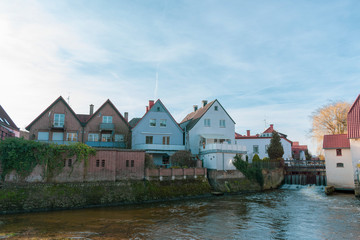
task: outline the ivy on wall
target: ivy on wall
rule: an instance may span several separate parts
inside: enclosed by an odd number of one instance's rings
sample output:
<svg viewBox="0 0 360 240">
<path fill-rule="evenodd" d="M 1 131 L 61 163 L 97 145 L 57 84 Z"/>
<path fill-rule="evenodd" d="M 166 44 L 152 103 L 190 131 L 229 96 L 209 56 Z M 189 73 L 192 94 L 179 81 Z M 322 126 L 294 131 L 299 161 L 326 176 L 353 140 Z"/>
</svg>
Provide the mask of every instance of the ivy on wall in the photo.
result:
<svg viewBox="0 0 360 240">
<path fill-rule="evenodd" d="M 247 179 L 251 180 L 255 180 L 260 186 L 262 188 L 264 184 L 264 178 L 263 176 L 261 167 L 260 167 L 256 164 L 250 164 L 242 159 L 242 155 L 236 155 L 234 159 L 233 164 L 237 169 L 238 170 L 244 174 Z"/>
<path fill-rule="evenodd" d="M 84 144 L 78 142 L 73 144 L 65 145 L 61 145 L 38 142 L 21 138 L 7 138 L 7 139 L 0 141 L 0 161 L 2 170 L 1 179 L 4 180 L 7 174 L 14 170 L 23 178 L 27 177 L 38 164 L 44 168 L 45 178 L 50 177 L 60 172 L 64 165 L 63 160 L 70 157 L 76 157 L 75 163 L 84 162 L 86 168 L 90 155 L 95 155 L 96 150 Z"/>
</svg>

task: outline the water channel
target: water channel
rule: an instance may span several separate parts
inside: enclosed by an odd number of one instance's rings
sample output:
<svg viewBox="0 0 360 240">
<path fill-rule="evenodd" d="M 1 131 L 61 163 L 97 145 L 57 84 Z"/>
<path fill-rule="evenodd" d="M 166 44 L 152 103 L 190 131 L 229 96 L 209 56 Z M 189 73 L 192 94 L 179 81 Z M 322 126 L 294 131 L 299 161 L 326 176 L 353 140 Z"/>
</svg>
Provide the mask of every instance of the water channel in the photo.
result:
<svg viewBox="0 0 360 240">
<path fill-rule="evenodd" d="M 298 239 L 360 239 L 360 201 L 355 198 L 353 194 L 345 194 L 341 193 L 331 196 L 326 196 L 322 187 L 308 186 L 284 185 L 281 189 L 263 192 L 187 200 L 148 204 L 48 212 L 7 215 L 0 215 L 0 238 L 15 239 L 137 239 Z"/>
</svg>

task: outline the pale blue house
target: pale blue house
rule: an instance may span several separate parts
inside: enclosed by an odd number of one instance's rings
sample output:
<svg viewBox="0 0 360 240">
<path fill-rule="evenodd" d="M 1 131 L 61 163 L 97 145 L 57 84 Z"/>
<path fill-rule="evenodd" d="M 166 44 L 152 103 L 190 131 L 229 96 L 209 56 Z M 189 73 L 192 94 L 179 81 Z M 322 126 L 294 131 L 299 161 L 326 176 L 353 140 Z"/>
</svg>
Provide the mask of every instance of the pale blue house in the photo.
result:
<svg viewBox="0 0 360 240">
<path fill-rule="evenodd" d="M 180 150 L 185 150 L 183 132 L 182 128 L 178 124 L 160 100 L 154 101 L 150 99 L 149 104 L 146 108 L 146 114 L 141 118 L 134 118 L 129 123 L 132 128 L 132 149 L 141 149 L 146 151 L 146 153 L 151 154 L 156 165 L 170 166 L 170 156 Z"/>
</svg>

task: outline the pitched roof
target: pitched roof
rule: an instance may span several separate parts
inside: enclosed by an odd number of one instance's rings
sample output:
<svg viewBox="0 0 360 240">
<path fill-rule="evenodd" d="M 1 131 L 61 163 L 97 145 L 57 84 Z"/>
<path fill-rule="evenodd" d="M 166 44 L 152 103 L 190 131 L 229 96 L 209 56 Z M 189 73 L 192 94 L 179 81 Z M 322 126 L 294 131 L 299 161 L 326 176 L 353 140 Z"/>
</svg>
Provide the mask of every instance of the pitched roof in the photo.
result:
<svg viewBox="0 0 360 240">
<path fill-rule="evenodd" d="M 188 122 L 186 126 L 187 131 L 188 130 L 191 130 L 201 118 L 215 102 L 219 102 L 218 103 L 223 109 L 230 119 L 235 123 L 235 122 L 231 117 L 226 111 L 217 99 L 214 100 L 208 103 L 204 106 L 198 109 L 197 111 L 189 113 L 181 122 L 180 124 L 182 124 Z"/>
<path fill-rule="evenodd" d="M 37 121 L 46 113 L 56 104 L 60 101 L 62 101 L 64 104 L 70 111 L 79 122 L 79 123 L 83 125 L 83 124 L 75 113 L 65 100 L 64 100 L 62 96 L 60 96 L 48 107 L 36 118 L 28 125 L 25 129 L 29 131 L 32 125 Z"/>
<path fill-rule="evenodd" d="M 331 149 L 346 148 L 350 148 L 350 142 L 348 138 L 347 139 L 347 134 L 337 134 L 335 135 L 324 135 L 323 144 L 323 149 Z"/>
<path fill-rule="evenodd" d="M 129 124 L 131 127 L 132 128 L 137 125 L 137 123 L 142 119 L 140 118 L 134 118 L 130 120 L 129 123 Z"/>
<path fill-rule="evenodd" d="M 273 124 L 270 124 L 270 127 L 263 132 L 264 133 L 272 133 L 274 131 Z"/>
<path fill-rule="evenodd" d="M 348 113 L 347 120 L 347 126 L 348 130 L 347 137 L 350 138 L 360 138 L 360 93 L 357 98 L 351 107 Z"/>
<path fill-rule="evenodd" d="M 159 98 L 157 101 L 150 106 L 150 103 L 149 105 L 147 109 L 148 109 L 146 113 L 144 114 L 142 118 L 134 118 L 130 121 L 134 121 L 131 123 L 135 125 L 131 126 L 132 128 L 136 127 L 139 122 L 151 111 L 152 107 L 153 107 L 158 103 L 163 107 L 166 112 L 177 126 L 178 126 L 181 131 L 183 131 L 183 130 L 176 121 L 168 110 L 165 106 Z"/>
<path fill-rule="evenodd" d="M 19 130 L 19 129 L 13 121 L 6 112 L 0 104 L 0 125 L 5 125 L 3 126 L 9 127 L 15 130 Z"/>
<path fill-rule="evenodd" d="M 86 123 L 90 118 L 92 115 L 86 114 L 76 114 L 79 119 L 82 123 Z"/>
<path fill-rule="evenodd" d="M 129 129 L 131 128 L 128 122 L 122 115 L 111 101 L 108 99 L 105 103 L 98 108 L 97 111 L 95 111 L 91 116 L 90 114 L 86 122 L 87 123 L 95 116 L 96 116 L 105 105 L 108 104 L 111 106 L 124 122 L 125 122 Z"/>
</svg>

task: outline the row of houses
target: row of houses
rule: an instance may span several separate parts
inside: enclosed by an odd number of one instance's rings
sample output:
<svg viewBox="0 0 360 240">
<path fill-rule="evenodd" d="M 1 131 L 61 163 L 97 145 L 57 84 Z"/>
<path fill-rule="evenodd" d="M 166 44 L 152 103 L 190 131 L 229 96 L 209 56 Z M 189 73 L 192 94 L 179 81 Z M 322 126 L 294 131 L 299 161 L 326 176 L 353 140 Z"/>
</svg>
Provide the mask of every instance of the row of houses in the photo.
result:
<svg viewBox="0 0 360 240">
<path fill-rule="evenodd" d="M 359 183 L 360 161 L 360 95 L 359 95 L 349 110 L 347 117 L 347 134 L 325 135 L 323 141 L 323 147 L 325 156 L 327 180 L 327 184 L 334 186 L 338 190 L 354 190 L 355 187 L 355 183 Z"/>
<path fill-rule="evenodd" d="M 94 112 L 94 105 L 90 105 L 89 114 L 76 114 L 66 101 L 60 96 L 25 128 L 29 131 L 29 139 L 38 141 L 65 144 L 76 142 L 81 142 L 93 147 L 106 148 L 144 150 L 152 156 L 155 164 L 166 167 L 171 165 L 171 156 L 176 152 L 182 150 L 189 150 L 197 158 L 203 161 L 203 166 L 210 169 L 225 170 L 234 169 L 232 161 L 236 154 L 248 154 L 250 162 L 254 155 L 258 154 L 261 158 L 268 157 L 267 151 L 274 128 L 273 124 L 261 134 L 251 135 L 249 129 L 246 135 L 242 135 L 235 132 L 235 122 L 217 99 L 210 102 L 203 100 L 201 106 L 194 105 L 192 111 L 178 124 L 160 99 L 156 101 L 150 100 L 142 117 L 129 120 L 127 111 L 123 116 L 109 99 Z M 282 144 L 284 148 L 284 159 L 292 159 L 292 143 L 285 134 L 280 133 Z"/>
</svg>

